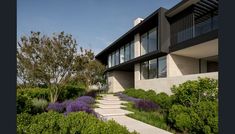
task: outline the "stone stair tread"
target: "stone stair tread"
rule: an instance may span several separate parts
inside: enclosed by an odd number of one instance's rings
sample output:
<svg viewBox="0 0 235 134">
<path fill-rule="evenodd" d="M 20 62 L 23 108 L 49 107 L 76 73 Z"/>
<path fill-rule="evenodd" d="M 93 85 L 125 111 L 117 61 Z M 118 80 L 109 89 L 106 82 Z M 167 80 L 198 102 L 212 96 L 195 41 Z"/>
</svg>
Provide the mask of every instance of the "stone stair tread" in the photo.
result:
<svg viewBox="0 0 235 134">
<path fill-rule="evenodd" d="M 106 109 L 107 107 L 107 109 L 110 108 L 118 108 L 127 107 L 119 104 L 113 105 L 109 105 L 99 104 L 95 104 L 100 108 Z"/>
</svg>

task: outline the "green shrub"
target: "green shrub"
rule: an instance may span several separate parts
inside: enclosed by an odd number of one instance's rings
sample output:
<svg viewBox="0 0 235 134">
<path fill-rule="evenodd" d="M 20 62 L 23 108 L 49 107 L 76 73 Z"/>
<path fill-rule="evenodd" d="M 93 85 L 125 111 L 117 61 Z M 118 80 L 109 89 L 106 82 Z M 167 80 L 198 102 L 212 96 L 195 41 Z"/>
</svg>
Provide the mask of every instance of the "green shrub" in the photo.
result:
<svg viewBox="0 0 235 134">
<path fill-rule="evenodd" d="M 203 129 L 204 133 L 206 133 L 210 130 L 211 133 L 218 133 L 218 102 L 214 101 L 215 102 L 211 101 L 201 101 L 203 102 L 199 102 L 194 108 L 194 111 L 197 113 L 201 120 L 202 122 L 203 120 L 204 125 L 208 127 L 204 128 L 200 128 Z M 211 129 L 208 129 L 209 128 Z"/>
<path fill-rule="evenodd" d="M 172 98 L 165 93 L 162 92 L 162 93 L 157 94 L 155 98 L 152 100 L 156 103 L 159 104 L 161 108 L 166 109 L 170 109 L 172 105 Z"/>
<path fill-rule="evenodd" d="M 67 99 L 74 99 L 81 96 L 85 94 L 85 88 L 79 86 L 73 85 L 66 85 L 62 87 L 61 86 L 61 91 L 58 98 L 59 101 L 63 101 Z"/>
<path fill-rule="evenodd" d="M 217 101 L 218 97 L 218 81 L 214 79 L 206 78 L 199 78 L 198 80 L 190 81 L 190 80 L 185 82 L 185 83 L 178 85 L 180 86 L 176 86 L 174 85 L 171 90 L 174 94 L 174 99 L 175 103 L 178 103 L 185 106 L 192 106 L 201 101 Z"/>
<path fill-rule="evenodd" d="M 209 101 L 198 102 L 194 107 L 188 107 L 181 105 L 173 105 L 171 109 L 169 110 L 168 121 L 176 128 L 180 130 L 185 132 L 198 133 L 218 133 L 218 103 L 214 101 L 215 102 Z"/>
<path fill-rule="evenodd" d="M 17 94 L 16 101 L 17 114 L 24 112 L 31 112 L 32 106 L 33 108 L 32 103 L 32 99 L 28 96 L 25 94 L 26 95 L 22 94 Z"/>
<path fill-rule="evenodd" d="M 34 98 L 33 100 L 32 98 L 32 103 L 33 109 L 32 111 L 35 115 L 36 113 L 40 113 L 44 112 L 48 104 L 47 100 L 43 99 Z"/>
<path fill-rule="evenodd" d="M 66 116 L 63 116 L 65 115 L 54 112 L 47 112 L 49 113 L 44 113 L 33 116 L 32 116 L 28 114 L 21 114 L 17 115 L 17 133 L 24 134 L 28 134 L 49 133 L 71 134 L 79 133 L 84 134 L 129 134 L 128 130 L 124 127 L 120 125 L 113 121 L 110 121 L 104 122 L 96 118 L 95 116 L 82 112 L 71 113 Z M 26 122 L 24 122 L 24 119 L 26 119 Z"/>
<path fill-rule="evenodd" d="M 42 98 L 47 100 L 48 102 L 49 100 L 49 89 L 47 88 L 26 88 L 24 89 L 19 89 L 17 90 L 17 94 L 22 94 L 27 96 L 31 98 Z"/>
</svg>

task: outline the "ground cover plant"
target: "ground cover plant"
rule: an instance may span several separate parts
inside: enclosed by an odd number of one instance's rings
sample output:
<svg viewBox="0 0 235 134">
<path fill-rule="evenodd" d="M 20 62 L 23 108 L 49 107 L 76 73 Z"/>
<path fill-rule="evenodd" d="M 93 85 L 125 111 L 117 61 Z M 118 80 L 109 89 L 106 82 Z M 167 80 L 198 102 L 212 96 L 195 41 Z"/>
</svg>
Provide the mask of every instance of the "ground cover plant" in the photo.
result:
<svg viewBox="0 0 235 134">
<path fill-rule="evenodd" d="M 77 133 L 82 134 L 134 134 L 135 132 L 131 133 L 124 127 L 120 125 L 113 121 L 109 121 L 105 122 L 100 120 L 94 116 L 86 113 L 84 112 L 73 112 L 66 115 L 61 114 L 56 112 L 50 112 L 46 113 L 47 112 L 33 116 L 27 113 L 18 114 L 17 117 L 17 133 L 20 134 L 31 134 L 46 133 L 57 134 L 55 133 L 62 134 L 73 134 Z"/>
<path fill-rule="evenodd" d="M 173 86 L 172 89 L 173 95 L 169 96 L 167 94 L 163 93 L 156 94 L 153 90 L 145 91 L 141 89 L 127 89 L 123 92 L 124 94 L 119 93 L 118 96 L 124 100 L 130 101 L 130 103 L 126 105 L 129 110 L 134 112 L 134 114 L 127 115 L 129 116 L 155 126 L 165 129 L 169 131 L 180 133 L 203 133 L 207 134 L 212 133 L 218 133 L 218 81 L 214 79 L 206 78 L 199 78 L 198 80 L 188 81 L 177 86 Z M 156 104 L 160 106 L 160 108 L 150 111 L 144 109 L 136 106 L 136 103 L 140 100 L 146 100 Z"/>
</svg>

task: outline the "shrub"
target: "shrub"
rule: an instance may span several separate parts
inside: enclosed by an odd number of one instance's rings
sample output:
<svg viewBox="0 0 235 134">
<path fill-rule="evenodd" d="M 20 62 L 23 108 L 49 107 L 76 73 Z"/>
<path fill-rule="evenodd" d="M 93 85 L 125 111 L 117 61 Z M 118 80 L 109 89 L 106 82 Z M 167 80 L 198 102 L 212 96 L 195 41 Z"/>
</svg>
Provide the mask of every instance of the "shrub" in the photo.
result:
<svg viewBox="0 0 235 134">
<path fill-rule="evenodd" d="M 84 95 L 87 96 L 89 96 L 95 98 L 96 98 L 97 94 L 99 91 L 97 90 L 92 90 L 88 92 Z"/>
<path fill-rule="evenodd" d="M 186 107 L 181 105 L 173 105 L 171 109 L 169 111 L 168 119 L 171 124 L 173 124 L 174 127 L 182 131 L 187 131 L 192 129 L 192 124 L 190 118 L 189 112 L 189 108 Z"/>
<path fill-rule="evenodd" d="M 201 121 L 203 121 L 204 126 L 208 126 L 205 128 L 199 128 L 205 132 L 203 133 L 207 133 L 210 130 L 211 133 L 218 133 L 218 102 L 206 101 L 201 101 L 203 102 L 199 102 L 194 108 L 195 113 L 197 113 L 200 118 Z"/>
<path fill-rule="evenodd" d="M 136 106 L 134 107 L 140 110 L 147 111 L 153 111 L 159 109 L 159 106 L 153 102 L 152 101 L 144 100 L 138 100 L 140 101 L 136 101 L 134 106 Z"/>
<path fill-rule="evenodd" d="M 47 100 L 48 102 L 49 100 L 49 89 L 47 88 L 27 88 L 23 89 L 17 89 L 17 94 L 24 95 L 25 95 L 31 98 L 42 98 Z"/>
<path fill-rule="evenodd" d="M 61 114 L 54 112 L 47 112 L 49 113 L 44 113 L 33 116 L 26 114 L 22 115 L 24 114 L 17 115 L 17 133 L 22 134 L 29 134 L 48 133 L 52 133 L 69 134 L 73 134 L 77 133 L 86 134 L 90 133 L 93 134 L 130 134 L 126 128 L 120 125 L 113 121 L 110 121 L 104 122 L 98 119 L 92 115 L 82 112 L 71 113 L 66 116 L 64 116 Z M 27 119 L 27 122 L 23 122 L 24 119 Z"/>
<path fill-rule="evenodd" d="M 174 99 L 175 103 L 177 103 L 181 104 L 185 106 L 191 106 L 201 101 L 217 101 L 218 97 L 218 81 L 214 79 L 206 78 L 199 78 L 198 80 L 190 81 L 190 80 L 185 82 L 185 83 L 178 85 L 180 86 L 176 86 L 174 85 L 171 90 L 174 94 Z"/>
<path fill-rule="evenodd" d="M 85 103 L 90 105 L 91 104 L 95 103 L 95 99 L 89 96 L 82 96 L 78 98 L 77 97 L 77 101 L 80 101 L 85 102 Z"/>
<path fill-rule="evenodd" d="M 66 85 L 62 87 L 61 86 L 61 91 L 59 97 L 58 96 L 58 101 L 63 101 L 67 99 L 74 99 L 81 96 L 85 94 L 85 88 L 79 86 L 73 85 Z"/>
<path fill-rule="evenodd" d="M 16 102 L 17 114 L 24 112 L 31 112 L 31 110 L 33 106 L 32 105 L 32 101 L 30 100 L 32 100 L 29 96 L 22 94 L 18 94 L 17 92 Z"/>
<path fill-rule="evenodd" d="M 168 109 L 171 108 L 172 104 L 172 100 L 170 96 L 169 96 L 165 93 L 162 92 L 162 93 L 157 94 L 155 98 L 154 97 L 154 102 L 160 105 L 160 107 L 164 109 Z"/>
<path fill-rule="evenodd" d="M 136 98 L 145 99 L 149 99 L 149 98 L 146 93 L 147 92 L 142 89 L 138 89 L 130 88 L 129 89 L 125 89 L 124 94 L 125 94 L 132 97 Z"/>
<path fill-rule="evenodd" d="M 44 112 L 46 107 L 47 107 L 48 103 L 45 99 L 40 99 L 35 98 L 31 100 L 33 101 L 32 102 L 33 110 L 32 111 L 34 114 Z"/>
</svg>

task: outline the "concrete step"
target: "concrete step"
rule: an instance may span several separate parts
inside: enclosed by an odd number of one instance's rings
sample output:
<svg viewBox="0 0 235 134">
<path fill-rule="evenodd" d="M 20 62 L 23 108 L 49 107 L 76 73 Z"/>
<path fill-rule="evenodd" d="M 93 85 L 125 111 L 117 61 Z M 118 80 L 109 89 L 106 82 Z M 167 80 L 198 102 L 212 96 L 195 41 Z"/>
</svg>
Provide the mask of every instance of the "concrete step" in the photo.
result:
<svg viewBox="0 0 235 134">
<path fill-rule="evenodd" d="M 102 100 L 115 101 L 119 101 L 121 100 L 117 97 L 103 97 Z"/>
<path fill-rule="evenodd" d="M 98 103 L 106 105 L 119 105 L 117 104 L 121 105 L 123 103 L 129 103 L 125 101 L 117 101 L 103 100 L 96 100 Z"/>
<path fill-rule="evenodd" d="M 134 119 L 123 115 L 124 116 L 110 116 L 104 117 L 105 120 L 109 120 L 113 119 L 114 120 L 118 123 L 127 127 L 128 130 L 132 132 L 133 131 L 135 130 L 136 131 L 141 134 L 173 134 L 167 131 L 150 125 L 140 121 Z"/>
<path fill-rule="evenodd" d="M 99 108 L 106 109 L 112 109 L 119 108 L 120 109 L 121 107 L 125 107 L 127 106 L 116 104 L 118 105 L 108 105 L 100 104 L 96 104 Z"/>
<path fill-rule="evenodd" d="M 96 112 L 102 116 L 104 117 L 111 116 L 120 116 L 132 113 L 134 113 L 126 110 L 120 109 L 108 109 L 96 108 L 94 109 L 95 111 Z"/>
</svg>

